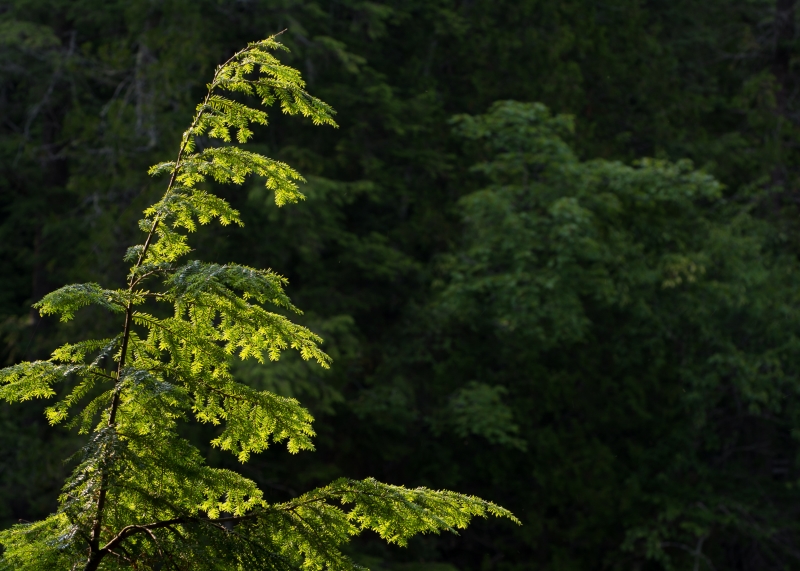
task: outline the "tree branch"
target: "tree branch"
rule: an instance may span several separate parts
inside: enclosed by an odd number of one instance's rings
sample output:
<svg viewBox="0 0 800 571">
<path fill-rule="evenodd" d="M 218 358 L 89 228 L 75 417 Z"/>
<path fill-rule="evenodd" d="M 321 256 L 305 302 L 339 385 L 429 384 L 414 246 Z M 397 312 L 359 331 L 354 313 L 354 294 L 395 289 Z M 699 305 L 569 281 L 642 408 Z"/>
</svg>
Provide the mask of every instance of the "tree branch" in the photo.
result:
<svg viewBox="0 0 800 571">
<path fill-rule="evenodd" d="M 220 518 L 180 517 L 151 523 L 142 525 L 129 525 L 124 528 L 104 546 L 99 550 L 102 552 L 109 552 L 121 544 L 124 540 L 133 535 L 139 533 L 146 533 L 152 536 L 152 531 L 156 529 L 169 528 L 176 525 L 197 524 L 208 524 L 215 525 L 229 523 L 235 524 L 244 521 L 255 519 L 264 514 L 259 513 L 240 516 L 235 516 Z"/>
</svg>

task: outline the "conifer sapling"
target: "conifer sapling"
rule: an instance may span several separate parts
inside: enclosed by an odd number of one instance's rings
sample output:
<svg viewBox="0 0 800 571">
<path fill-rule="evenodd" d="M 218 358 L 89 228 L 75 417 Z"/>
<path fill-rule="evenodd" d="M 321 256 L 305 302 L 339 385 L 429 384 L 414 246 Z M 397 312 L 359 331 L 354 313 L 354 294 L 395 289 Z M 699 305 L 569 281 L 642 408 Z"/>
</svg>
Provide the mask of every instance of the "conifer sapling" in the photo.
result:
<svg viewBox="0 0 800 571">
<path fill-rule="evenodd" d="M 242 224 L 238 211 L 202 187 L 205 180 L 241 185 L 251 173 L 265 178 L 278 206 L 303 199 L 296 183 L 304 179 L 290 166 L 238 147 L 252 136 L 252 124 L 267 125 L 267 114 L 220 94 L 226 91 L 259 97 L 264 107 L 277 102 L 285 114 L 307 116 L 316 124 L 335 125 L 332 108 L 306 92 L 299 72 L 280 63 L 270 52 L 284 47 L 273 37 L 249 45 L 218 67 L 204 99 L 182 137 L 176 160 L 151 167 L 150 174 L 167 176 L 167 190 L 138 223 L 145 240 L 128 249 L 125 259 L 132 264 L 124 287 L 110 290 L 93 283 L 68 285 L 45 296 L 36 306 L 42 315 L 57 315 L 65 322 L 84 306 L 98 305 L 120 321 L 120 333 L 113 338 L 80 341 L 57 348 L 49 360 L 22 363 L 0 371 L 0 397 L 9 402 L 55 397 L 55 384 L 69 381 L 72 390 L 45 411 L 49 422 L 75 427 L 89 436 L 77 466 L 63 487 L 57 511 L 43 521 L 17 525 L 0 533 L 0 569 L 29 570 L 163 569 L 186 570 L 326 569 L 347 570 L 357 567 L 340 549 L 350 537 L 370 528 L 387 541 L 403 545 L 414 534 L 464 528 L 473 516 L 498 515 L 516 520 L 507 510 L 484 500 L 451 492 L 393 486 L 370 479 L 359 481 L 342 479 L 283 503 L 268 503 L 254 482 L 233 471 L 208 467 L 197 449 L 178 435 L 177 423 L 194 420 L 221 426 L 212 445 L 236 455 L 242 463 L 274 442 L 285 442 L 291 453 L 312 449 L 312 417 L 296 400 L 251 388 L 235 380 L 230 371 L 231 359 L 275 360 L 288 348 L 328 368 L 330 359 L 320 348 L 320 337 L 267 308 L 298 312 L 284 291 L 285 279 L 273 272 L 234 264 L 180 262 L 190 251 L 186 235 L 215 219 L 223 224 Z M 158 303 L 172 304 L 171 317 L 161 317 L 147 309 Z M 199 150 L 195 143 L 201 136 L 221 142 Z"/>
</svg>

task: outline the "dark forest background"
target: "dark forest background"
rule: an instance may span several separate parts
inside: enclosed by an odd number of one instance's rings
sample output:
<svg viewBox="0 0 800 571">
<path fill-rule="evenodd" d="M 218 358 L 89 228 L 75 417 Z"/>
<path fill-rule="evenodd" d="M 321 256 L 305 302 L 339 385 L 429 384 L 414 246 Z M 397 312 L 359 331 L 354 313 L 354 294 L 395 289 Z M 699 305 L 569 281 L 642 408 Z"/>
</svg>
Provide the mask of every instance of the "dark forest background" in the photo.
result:
<svg viewBox="0 0 800 571">
<path fill-rule="evenodd" d="M 666 569 L 767 570 L 800 569 L 800 44 L 796 0 L 330 0 L 0 0 L 0 364 L 45 356 L 61 341 L 112 327 L 91 311 L 66 326 L 38 316 L 29 306 L 52 289 L 71 282 L 121 283 L 125 266 L 119 263 L 143 209 L 161 195 L 163 183 L 146 177 L 147 166 L 170 158 L 214 67 L 246 43 L 285 29 L 283 61 L 302 70 L 310 91 L 336 108 L 340 129 L 320 129 L 276 114 L 251 145 L 298 168 L 308 179 L 306 202 L 277 209 L 258 180 L 243 190 L 216 189 L 244 214 L 245 228 L 204 228 L 194 239 L 198 257 L 272 268 L 289 278 L 291 299 L 306 312 L 301 321 L 323 336 L 335 366 L 324 372 L 288 355 L 270 367 L 239 368 L 238 375 L 254 385 L 298 398 L 316 415 L 317 452 L 292 456 L 276 447 L 241 468 L 278 500 L 342 476 L 470 492 L 510 508 L 525 525 L 481 521 L 458 536 L 425 537 L 400 550 L 365 539 L 354 546 L 353 556 L 376 571 Z M 0 408 L 0 521 L 34 520 L 50 513 L 81 437 L 47 425 L 40 403 Z M 214 428 L 189 428 L 187 437 L 208 443 Z M 208 449 L 211 463 L 232 466 L 236 459 Z"/>
</svg>

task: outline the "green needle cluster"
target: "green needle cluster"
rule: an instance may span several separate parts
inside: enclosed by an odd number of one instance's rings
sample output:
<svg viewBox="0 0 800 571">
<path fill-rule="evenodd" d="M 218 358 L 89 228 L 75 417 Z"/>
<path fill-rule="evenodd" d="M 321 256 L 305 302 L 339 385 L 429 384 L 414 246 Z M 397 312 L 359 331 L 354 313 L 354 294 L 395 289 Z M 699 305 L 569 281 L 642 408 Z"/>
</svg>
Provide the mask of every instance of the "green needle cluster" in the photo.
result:
<svg viewBox="0 0 800 571">
<path fill-rule="evenodd" d="M 221 426 L 212 444 L 237 456 L 242 463 L 274 442 L 285 442 L 290 453 L 313 449 L 312 415 L 296 401 L 237 382 L 229 368 L 233 359 L 277 360 L 285 349 L 295 349 L 302 358 L 329 368 L 330 358 L 318 347 L 322 340 L 308 329 L 292 322 L 283 313 L 299 313 L 284 291 L 286 280 L 273 272 L 237 265 L 181 260 L 189 253 L 188 234 L 217 218 L 221 224 L 242 224 L 239 213 L 222 199 L 197 186 L 208 180 L 241 185 L 251 173 L 265 178 L 278 206 L 304 198 L 296 184 L 304 179 L 288 165 L 236 147 L 252 137 L 252 124 L 267 125 L 267 114 L 219 94 L 225 91 L 259 97 L 264 106 L 277 103 L 285 114 L 307 116 L 316 124 L 335 125 L 332 108 L 307 93 L 299 73 L 276 60 L 271 51 L 284 48 L 273 38 L 250 44 L 217 69 L 207 94 L 182 138 L 176 160 L 155 165 L 150 174 L 168 176 L 166 194 L 146 211 L 139 225 L 145 236 L 142 242 L 128 249 L 125 259 L 131 263 L 125 288 L 108 289 L 94 283 L 68 285 L 45 296 L 36 306 L 42 315 L 58 315 L 65 322 L 86 306 L 99 306 L 120 320 L 121 334 L 109 339 L 81 341 L 58 348 L 47 361 L 26 362 L 0 370 L 0 398 L 13 402 L 56 397 L 58 382 L 73 388 L 46 411 L 48 421 L 74 427 L 89 435 L 74 471 L 64 486 L 57 512 L 40 522 L 20 524 L 0 533 L 0 569 L 29 570 L 163 569 L 188 570 L 324 569 L 347 570 L 358 567 L 339 548 L 362 530 L 372 530 L 389 542 L 404 545 L 413 534 L 464 528 L 474 516 L 498 515 L 516 520 L 508 511 L 484 500 L 451 492 L 390 486 L 371 479 L 362 481 L 340 480 L 284 503 L 269 504 L 255 483 L 235 472 L 207 466 L 199 451 L 179 435 L 178 424 L 192 420 Z M 159 316 L 158 303 L 172 305 L 168 317 Z M 204 137 L 205 149 L 198 150 L 198 137 Z M 211 139 L 219 139 L 222 146 L 208 146 Z"/>
</svg>

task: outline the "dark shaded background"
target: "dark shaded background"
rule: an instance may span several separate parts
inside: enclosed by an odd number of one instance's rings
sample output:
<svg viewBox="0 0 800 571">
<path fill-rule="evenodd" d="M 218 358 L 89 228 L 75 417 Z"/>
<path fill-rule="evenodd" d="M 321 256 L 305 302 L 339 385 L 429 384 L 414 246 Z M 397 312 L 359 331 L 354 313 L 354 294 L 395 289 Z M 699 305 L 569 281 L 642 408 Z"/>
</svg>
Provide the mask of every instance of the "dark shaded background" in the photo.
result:
<svg viewBox="0 0 800 571">
<path fill-rule="evenodd" d="M 244 229 L 205 228 L 196 238 L 197 256 L 272 268 L 289 277 L 292 300 L 306 311 L 303 321 L 323 336 L 336 365 L 326 374 L 288 356 L 273 368 L 241 368 L 247 382 L 299 398 L 316 414 L 318 452 L 292 457 L 277 448 L 239 468 L 280 499 L 342 475 L 471 492 L 514 510 L 525 525 L 481 521 L 458 537 L 422 538 L 403 551 L 360 540 L 353 552 L 375 570 L 649 569 L 678 568 L 741 570 L 800 568 L 798 437 L 800 433 L 797 290 L 799 134 L 797 13 L 794 0 L 607 0 L 399 0 L 314 2 L 302 0 L 0 0 L 0 358 L 4 364 L 44 356 L 66 338 L 115 327 L 90 311 L 68 326 L 38 318 L 29 305 L 50 290 L 72 281 L 121 282 L 121 256 L 132 240 L 141 211 L 160 194 L 161 184 L 146 177 L 147 166 L 170 157 L 214 66 L 243 45 L 284 29 L 285 62 L 302 70 L 311 92 L 336 108 L 340 129 L 322 129 L 274 114 L 271 127 L 258 131 L 255 146 L 307 175 L 306 203 L 277 210 L 257 182 L 244 190 L 218 189 L 244 216 Z M 705 286 L 673 293 L 631 277 L 629 299 L 608 301 L 592 289 L 577 291 L 585 324 L 575 335 L 559 334 L 574 315 L 565 310 L 543 325 L 546 334 L 527 335 L 541 320 L 512 331 L 494 310 L 500 292 L 453 317 L 449 287 L 476 242 L 494 243 L 472 231 L 460 199 L 486 186 L 487 178 L 469 167 L 493 156 L 491 149 L 463 139 L 449 121 L 454 114 L 484 114 L 495 100 L 537 101 L 575 118 L 575 132 L 565 136 L 580 158 L 630 162 L 638 158 L 688 159 L 724 184 L 722 201 L 697 200 L 659 224 L 639 224 L 638 209 L 609 223 L 608 229 L 632 230 L 654 252 L 673 239 L 711 260 Z M 0 517 L 5 525 L 51 512 L 79 436 L 46 425 L 40 403 L 0 408 Z M 713 269 L 727 248 L 714 232 L 737 227 L 726 271 Z M 631 252 L 616 262 L 620 276 L 639 276 Z M 206 443 L 213 429 L 191 426 L 186 435 Z M 231 466 L 236 461 L 210 449 L 211 462 Z"/>
</svg>

